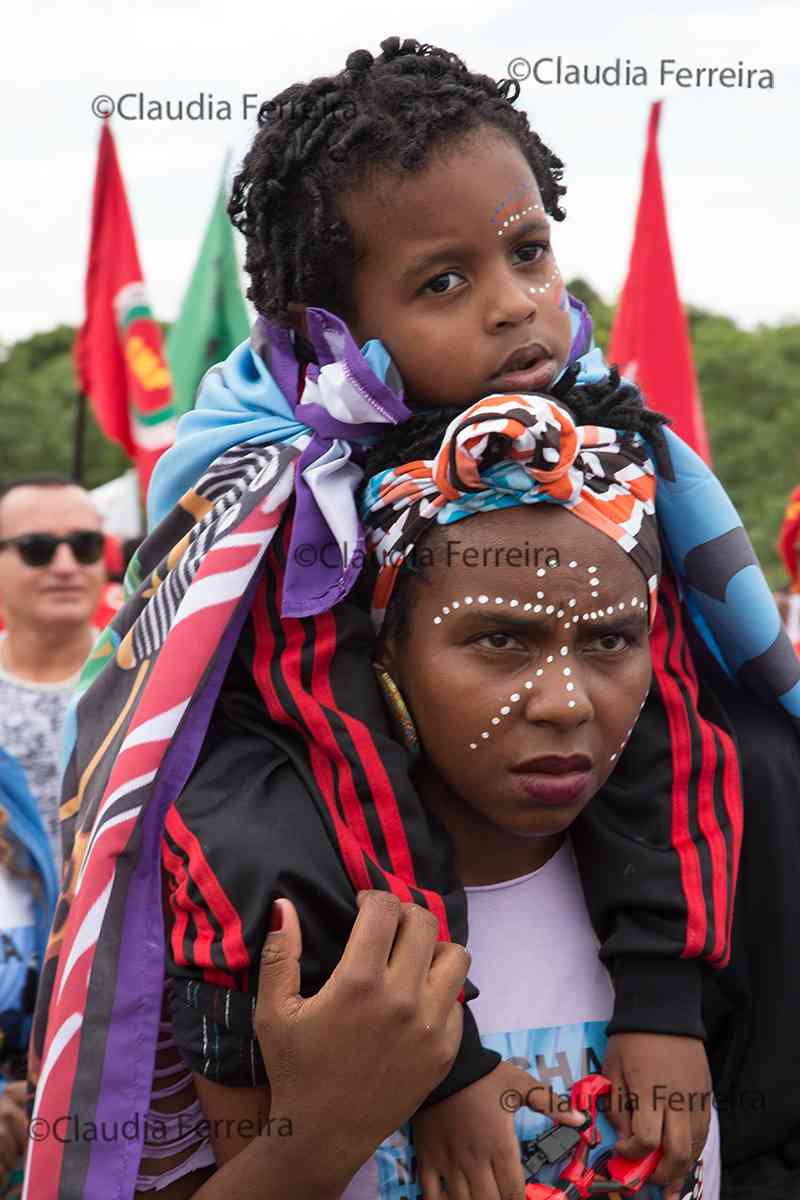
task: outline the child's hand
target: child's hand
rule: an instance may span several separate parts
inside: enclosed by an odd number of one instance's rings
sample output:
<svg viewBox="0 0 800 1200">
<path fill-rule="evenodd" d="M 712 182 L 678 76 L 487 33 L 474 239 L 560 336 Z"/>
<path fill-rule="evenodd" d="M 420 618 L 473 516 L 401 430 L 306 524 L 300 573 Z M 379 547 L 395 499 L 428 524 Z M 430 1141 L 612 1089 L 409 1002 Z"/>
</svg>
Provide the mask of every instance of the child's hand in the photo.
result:
<svg viewBox="0 0 800 1200">
<path fill-rule="evenodd" d="M 585 1118 L 581 1113 L 565 1109 L 563 1100 L 523 1069 L 509 1062 L 501 1062 L 494 1070 L 476 1082 L 416 1115 L 412 1123 L 419 1182 L 425 1200 L 524 1200 L 524 1181 L 519 1143 L 515 1135 L 514 1112 L 522 1106 L 534 1108 L 561 1124 L 580 1126 Z M 442 1191 L 442 1177 L 446 1182 L 447 1192 Z"/>
<path fill-rule="evenodd" d="M 616 1149 L 627 1158 L 638 1159 L 662 1145 L 664 1156 L 651 1181 L 664 1187 L 664 1200 L 678 1200 L 686 1176 L 702 1152 L 708 1132 L 711 1108 L 711 1081 L 704 1045 L 699 1039 L 680 1036 L 637 1033 L 611 1035 L 608 1041 L 602 1072 L 614 1085 L 608 1115 L 620 1138 Z M 628 1092 L 633 1100 L 632 1112 L 624 1112 L 620 1097 Z"/>
</svg>

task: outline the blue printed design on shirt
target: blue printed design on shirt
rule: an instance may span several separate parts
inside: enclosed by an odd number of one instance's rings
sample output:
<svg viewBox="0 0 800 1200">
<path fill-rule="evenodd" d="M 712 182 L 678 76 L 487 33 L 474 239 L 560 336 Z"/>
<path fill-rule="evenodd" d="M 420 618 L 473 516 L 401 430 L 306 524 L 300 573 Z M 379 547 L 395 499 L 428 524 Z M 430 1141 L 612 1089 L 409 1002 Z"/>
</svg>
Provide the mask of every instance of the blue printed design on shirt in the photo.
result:
<svg viewBox="0 0 800 1200">
<path fill-rule="evenodd" d="M 606 1022 L 591 1021 L 558 1027 L 482 1035 L 483 1046 L 500 1053 L 504 1059 L 512 1061 L 558 1092 L 568 1092 L 573 1083 L 586 1074 L 599 1071 L 606 1045 Z M 422 1193 L 416 1180 L 416 1164 L 408 1124 L 383 1142 L 376 1152 L 380 1200 L 421 1200 Z M 520 1142 L 536 1138 L 551 1126 L 546 1116 L 525 1108 L 515 1113 L 515 1127 Z M 614 1147 L 616 1136 L 608 1119 L 600 1115 L 598 1123 L 602 1141 L 589 1155 L 590 1163 Z M 557 1180 L 558 1166 L 543 1169 L 536 1177 L 539 1182 L 553 1184 Z M 662 1190 L 649 1185 L 636 1194 L 643 1200 L 661 1200 Z M 623 1098 L 611 1095 L 610 1102 L 615 1108 L 620 1106 Z"/>
</svg>

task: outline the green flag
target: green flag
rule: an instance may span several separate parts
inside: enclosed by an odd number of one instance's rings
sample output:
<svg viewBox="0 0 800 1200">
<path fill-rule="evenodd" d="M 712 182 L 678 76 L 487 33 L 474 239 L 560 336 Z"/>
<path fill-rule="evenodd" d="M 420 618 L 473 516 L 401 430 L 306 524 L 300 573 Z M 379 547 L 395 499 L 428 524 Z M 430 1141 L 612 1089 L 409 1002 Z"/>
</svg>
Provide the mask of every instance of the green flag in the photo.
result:
<svg viewBox="0 0 800 1200">
<path fill-rule="evenodd" d="M 178 318 L 169 331 L 166 341 L 166 353 L 174 384 L 173 401 L 178 416 L 193 408 L 198 384 L 208 368 L 226 358 L 230 351 L 248 336 L 250 324 L 242 292 L 231 224 L 226 211 L 227 190 L 226 185 L 228 161 L 227 157 L 219 190 L 201 249 Z"/>
</svg>

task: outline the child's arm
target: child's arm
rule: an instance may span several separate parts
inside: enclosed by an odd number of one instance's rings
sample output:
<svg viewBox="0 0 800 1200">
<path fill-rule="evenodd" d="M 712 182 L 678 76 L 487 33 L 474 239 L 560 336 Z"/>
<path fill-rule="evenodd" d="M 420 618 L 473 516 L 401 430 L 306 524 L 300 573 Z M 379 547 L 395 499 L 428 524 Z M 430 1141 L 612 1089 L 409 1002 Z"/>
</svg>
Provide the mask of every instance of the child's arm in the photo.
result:
<svg viewBox="0 0 800 1200">
<path fill-rule="evenodd" d="M 650 694 L 629 743 L 612 777 L 573 826 L 573 839 L 587 902 L 615 988 L 615 1002 L 604 1072 L 650 1098 L 653 1088 L 684 1093 L 702 1090 L 707 1074 L 701 1006 L 702 977 L 708 966 L 723 966 L 729 956 L 731 919 L 742 827 L 741 774 L 729 719 L 706 687 L 700 692 L 688 641 L 685 616 L 670 575 L 665 573 L 651 642 L 654 672 Z M 708 1105 L 670 1116 L 666 1157 L 658 1177 L 671 1168 L 677 1174 L 681 1157 L 705 1141 L 710 1112 Z M 612 1117 L 634 1153 L 645 1153 L 664 1108 L 660 1103 L 654 1116 L 652 1105 L 640 1105 L 629 1124 L 612 1112 Z"/>
<path fill-rule="evenodd" d="M 356 917 L 356 890 L 347 871 L 359 844 L 323 803 L 319 780 L 336 778 L 327 761 L 286 721 L 284 728 L 274 722 L 255 681 L 273 661 L 272 679 L 290 718 L 301 709 L 288 652 L 277 656 L 265 646 L 266 631 L 257 620 L 246 626 L 221 692 L 196 769 L 165 820 L 164 856 L 174 916 L 169 945 L 169 970 L 175 981 L 173 1028 L 184 1058 L 194 1072 L 229 1086 L 259 1087 L 265 1082 L 264 1067 L 252 1027 L 251 1000 L 256 988 L 259 956 L 273 899 L 280 894 L 295 903 L 304 931 L 302 992 L 310 995 L 322 987 L 339 960 Z M 464 1034 L 456 1063 L 428 1102 L 467 1086 L 496 1067 L 500 1055 L 483 1047 L 469 1007 L 464 1004 Z M 359 655 L 365 667 L 349 661 L 333 680 L 335 688 L 351 688 L 348 710 L 365 703 L 359 673 L 366 669 L 369 685 L 377 688 L 362 636 Z M 434 862 L 425 872 L 447 886 L 447 846 L 433 837 L 426 821 L 409 840 Z M 385 779 L 392 754 L 403 763 L 404 751 L 387 735 L 380 739 L 368 766 Z M 464 893 L 452 891 L 441 905 L 451 919 L 452 941 L 465 936 Z M 354 761 L 338 765 L 337 791 L 352 810 Z M 299 621 L 281 625 L 282 647 L 297 651 L 291 640 Z M 323 720 L 338 725 L 339 740 L 348 747 L 350 739 L 341 733 L 341 714 L 330 711 Z M 365 805 L 365 821 L 377 841 L 374 810 Z M 318 714 L 320 706 L 309 697 L 308 708 Z M 369 878 L 377 886 L 381 877 L 371 868 Z M 326 614 L 324 632 L 329 636 L 332 619 Z M 305 633 L 305 646 L 311 650 L 311 634 Z M 340 639 L 348 649 L 353 639 Z"/>
<path fill-rule="evenodd" d="M 528 1072 L 508 1061 L 503 1061 L 488 1075 L 446 1099 L 422 1110 L 413 1118 L 412 1127 L 418 1179 L 425 1200 L 446 1200 L 447 1196 L 465 1199 L 500 1196 L 507 1200 L 522 1200 L 525 1186 L 519 1144 L 515 1132 L 514 1113 L 523 1106 L 542 1112 L 559 1123 L 577 1127 L 583 1123 L 585 1115 L 567 1108 L 565 1101 Z M 447 1192 L 443 1190 L 442 1180 L 446 1182 Z"/>
<path fill-rule="evenodd" d="M 664 1035 L 631 1033 L 614 1035 L 608 1041 L 602 1071 L 612 1081 L 614 1102 L 608 1114 L 620 1138 L 616 1148 L 626 1157 L 637 1159 L 662 1146 L 664 1155 L 651 1181 L 664 1186 L 664 1200 L 680 1200 L 686 1176 L 703 1151 L 707 1136 L 712 1104 L 712 1086 L 704 1044 L 699 1039 Z M 621 1099 L 631 1096 L 631 1112 L 625 1112 Z"/>
</svg>

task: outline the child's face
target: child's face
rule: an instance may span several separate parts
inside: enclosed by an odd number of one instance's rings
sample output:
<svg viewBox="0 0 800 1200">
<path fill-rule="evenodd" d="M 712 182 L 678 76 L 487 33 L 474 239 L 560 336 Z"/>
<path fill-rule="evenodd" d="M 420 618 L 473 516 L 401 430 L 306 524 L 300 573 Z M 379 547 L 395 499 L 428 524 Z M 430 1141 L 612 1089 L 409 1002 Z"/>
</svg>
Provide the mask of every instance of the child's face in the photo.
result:
<svg viewBox="0 0 800 1200">
<path fill-rule="evenodd" d="M 350 316 L 351 331 L 361 344 L 374 337 L 383 342 L 401 373 L 408 401 L 417 406 L 462 408 L 491 393 L 546 392 L 566 364 L 571 338 L 566 292 L 550 244 L 550 226 L 535 178 L 518 147 L 497 132 L 485 126 L 456 149 L 435 157 L 423 171 L 403 177 L 379 176 L 371 188 L 358 190 L 343 201 L 344 216 L 353 234 L 358 258 L 353 287 L 355 313 Z"/>
<path fill-rule="evenodd" d="M 646 581 L 629 556 L 609 538 L 557 506 L 538 504 L 477 515 L 440 530 L 436 562 L 412 591 L 407 635 L 399 645 L 388 643 L 380 657 L 400 688 L 416 725 L 423 752 L 423 767 L 434 798 L 422 793 L 453 836 L 462 878 L 487 878 L 493 852 L 499 880 L 513 863 L 522 874 L 539 852 L 534 839 L 559 838 L 610 775 L 639 714 L 649 686 L 651 672 Z M 554 547 L 560 563 L 552 565 Z"/>
</svg>

